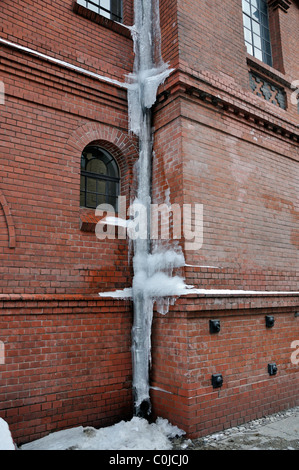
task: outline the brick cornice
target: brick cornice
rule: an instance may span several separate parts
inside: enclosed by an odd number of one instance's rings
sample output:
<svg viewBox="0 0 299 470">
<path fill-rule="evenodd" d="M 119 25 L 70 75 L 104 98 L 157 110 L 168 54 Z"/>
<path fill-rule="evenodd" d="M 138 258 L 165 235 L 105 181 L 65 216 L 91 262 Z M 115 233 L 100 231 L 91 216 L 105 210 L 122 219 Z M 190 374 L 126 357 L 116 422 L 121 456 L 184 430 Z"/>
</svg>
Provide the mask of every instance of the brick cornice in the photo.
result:
<svg viewBox="0 0 299 470">
<path fill-rule="evenodd" d="M 257 97 L 252 93 L 243 90 L 235 91 L 234 83 L 221 86 L 217 81 L 212 78 L 195 76 L 184 71 L 177 70 L 176 73 L 172 74 L 169 80 L 161 89 L 157 101 L 158 105 L 162 104 L 176 94 L 188 96 L 200 100 L 206 104 L 225 112 L 233 115 L 238 118 L 255 124 L 260 126 L 265 130 L 272 132 L 295 143 L 299 143 L 299 130 L 297 126 L 289 120 L 287 116 L 282 116 L 279 108 L 272 111 L 267 108 L 268 102 L 262 103 L 267 107 L 260 107 L 259 102 L 260 98 Z M 167 98 L 164 97 L 167 92 Z"/>
<path fill-rule="evenodd" d="M 291 0 L 268 0 L 268 6 L 274 10 L 275 10 L 278 8 L 279 8 L 285 12 L 287 12 L 290 7 L 291 3 Z"/>
</svg>

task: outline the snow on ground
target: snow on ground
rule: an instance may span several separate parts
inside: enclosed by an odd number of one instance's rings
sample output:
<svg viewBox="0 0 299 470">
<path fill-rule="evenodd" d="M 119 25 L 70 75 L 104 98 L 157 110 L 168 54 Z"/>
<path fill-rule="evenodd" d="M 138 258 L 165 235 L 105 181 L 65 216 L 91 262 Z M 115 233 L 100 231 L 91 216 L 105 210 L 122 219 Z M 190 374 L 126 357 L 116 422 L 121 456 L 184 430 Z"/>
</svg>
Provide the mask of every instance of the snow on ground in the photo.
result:
<svg viewBox="0 0 299 470">
<path fill-rule="evenodd" d="M 0 419 L 0 450 L 15 450 L 15 448 L 8 424 L 1 417 Z"/>
<path fill-rule="evenodd" d="M 172 450 L 172 445 L 170 438 L 181 436 L 185 433 L 176 426 L 171 425 L 166 419 L 161 418 L 157 418 L 156 422 L 150 424 L 147 420 L 137 417 L 133 417 L 129 422 L 121 421 L 113 426 L 97 429 L 90 427 L 77 427 L 52 433 L 45 437 L 22 446 L 20 450 L 66 450 L 70 449 L 75 450 Z"/>
</svg>

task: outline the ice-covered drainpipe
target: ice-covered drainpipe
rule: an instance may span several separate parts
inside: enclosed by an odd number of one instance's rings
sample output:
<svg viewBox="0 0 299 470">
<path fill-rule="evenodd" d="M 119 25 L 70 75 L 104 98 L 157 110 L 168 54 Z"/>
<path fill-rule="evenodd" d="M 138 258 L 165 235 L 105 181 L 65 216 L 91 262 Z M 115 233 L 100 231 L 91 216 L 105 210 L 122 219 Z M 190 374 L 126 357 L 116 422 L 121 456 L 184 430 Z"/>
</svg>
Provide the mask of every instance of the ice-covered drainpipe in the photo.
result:
<svg viewBox="0 0 299 470">
<path fill-rule="evenodd" d="M 159 15 L 159 0 L 135 0 L 134 7 L 134 25 L 132 29 L 135 57 L 134 70 L 130 77 L 131 85 L 128 89 L 128 100 L 130 129 L 139 137 L 138 181 L 137 198 L 139 204 L 146 208 L 147 218 L 147 238 L 137 238 L 134 242 L 134 252 L 133 263 L 134 273 L 132 289 L 134 316 L 132 331 L 132 354 L 134 414 L 140 417 L 147 418 L 151 412 L 151 406 L 149 394 L 149 370 L 151 354 L 151 329 L 153 313 L 153 300 L 144 287 L 148 278 L 148 259 L 151 247 L 150 238 L 150 219 L 153 136 L 152 135 L 152 107 L 155 102 L 158 87 L 170 72 L 167 65 L 163 64 L 159 52 L 160 42 Z"/>
<path fill-rule="evenodd" d="M 139 132 L 138 190 L 137 194 L 138 202 L 146 207 L 147 219 L 147 237 L 143 239 L 137 239 L 134 243 L 134 255 L 133 262 L 134 274 L 132 290 L 133 298 L 134 320 L 132 330 L 132 349 L 133 383 L 134 414 L 143 418 L 149 416 L 151 411 L 149 392 L 150 339 L 152 318 L 152 301 L 146 295 L 142 287 L 142 281 L 139 277 L 146 277 L 146 262 L 147 256 L 150 252 L 150 217 L 152 158 L 152 110 L 145 105 L 145 82 L 147 71 L 153 69 L 152 42 L 153 38 L 152 25 L 152 1 L 135 1 L 135 26 L 137 35 L 135 41 L 135 71 L 138 84 L 139 123 Z"/>
</svg>

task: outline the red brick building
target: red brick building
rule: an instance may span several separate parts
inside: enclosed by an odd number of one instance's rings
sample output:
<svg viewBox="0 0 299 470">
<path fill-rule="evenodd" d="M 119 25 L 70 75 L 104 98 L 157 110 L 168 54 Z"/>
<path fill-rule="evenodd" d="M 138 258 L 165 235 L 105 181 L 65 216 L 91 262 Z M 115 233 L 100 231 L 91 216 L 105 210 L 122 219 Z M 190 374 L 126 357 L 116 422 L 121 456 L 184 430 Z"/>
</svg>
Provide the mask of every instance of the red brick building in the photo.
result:
<svg viewBox="0 0 299 470">
<path fill-rule="evenodd" d="M 155 314 L 152 338 L 152 398 L 154 415 L 163 416 L 186 431 L 192 438 L 299 404 L 299 365 L 291 357 L 299 337 L 298 253 L 299 237 L 298 214 L 298 106 L 299 54 L 298 44 L 299 6 L 297 0 L 239 0 L 178 2 L 162 1 L 160 11 L 163 60 L 174 70 L 159 90 L 154 112 L 153 201 L 164 202 L 166 191 L 172 204 L 203 204 L 203 244 L 199 250 L 188 250 L 181 239 L 187 265 L 183 273 L 187 283 L 211 292 L 179 297 L 166 316 Z M 62 428 L 78 425 L 103 426 L 131 416 L 132 410 L 130 337 L 132 321 L 132 302 L 98 297 L 98 292 L 129 287 L 133 280 L 127 239 L 99 240 L 95 235 L 95 207 L 103 201 L 115 206 L 119 193 L 129 200 L 134 188 L 134 164 L 138 158 L 138 141 L 128 130 L 127 92 L 123 85 L 133 66 L 133 45 L 129 26 L 133 25 L 133 1 L 74 1 L 40 2 L 2 0 L 0 5 L 1 87 L 0 260 L 0 340 L 5 352 L 0 368 L 0 416 L 8 421 L 16 442 L 25 442 Z M 222 387 L 214 388 L 211 379 L 217 373 L 223 377 Z M 220 320 L 220 332 L 210 332 L 210 320 Z M 278 371 L 270 376 L 267 365 L 275 363 Z M 266 316 L 274 316 L 274 326 L 266 326 Z"/>
</svg>

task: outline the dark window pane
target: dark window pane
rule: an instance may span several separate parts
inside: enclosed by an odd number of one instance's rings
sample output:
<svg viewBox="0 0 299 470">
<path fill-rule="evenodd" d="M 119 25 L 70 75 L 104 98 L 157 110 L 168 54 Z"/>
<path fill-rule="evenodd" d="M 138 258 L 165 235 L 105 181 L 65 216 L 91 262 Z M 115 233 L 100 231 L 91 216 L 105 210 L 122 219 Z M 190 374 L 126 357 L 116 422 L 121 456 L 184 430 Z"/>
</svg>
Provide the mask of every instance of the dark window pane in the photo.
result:
<svg viewBox="0 0 299 470">
<path fill-rule="evenodd" d="M 84 207 L 85 205 L 85 193 L 84 191 L 80 191 L 80 206 Z"/>
<path fill-rule="evenodd" d="M 264 62 L 270 66 L 272 66 L 272 56 L 267 54 L 264 54 L 265 58 L 264 56 Z"/>
<path fill-rule="evenodd" d="M 119 194 L 119 170 L 116 162 L 112 156 L 105 150 L 99 147 L 90 145 L 86 147 L 82 153 L 81 164 L 80 193 L 80 205 L 92 208 L 96 208 L 98 204 L 107 203 L 110 197 L 114 198 L 113 206 L 116 206 L 116 201 Z"/>
<path fill-rule="evenodd" d="M 105 196 L 106 192 L 106 181 L 100 180 L 98 180 L 97 183 L 97 193 L 100 194 L 104 194 Z M 107 183 L 108 185 L 108 182 Z"/>
<path fill-rule="evenodd" d="M 260 13 L 258 9 L 253 7 L 252 8 L 252 18 L 259 21 L 260 19 Z"/>
<path fill-rule="evenodd" d="M 261 27 L 261 36 L 266 40 L 269 42 L 270 42 L 270 31 L 266 28 L 262 26 Z"/>
<path fill-rule="evenodd" d="M 107 183 L 108 185 L 108 191 L 109 195 L 114 196 L 116 196 L 118 193 L 118 183 L 116 182 L 111 182 Z"/>
<path fill-rule="evenodd" d="M 259 0 L 260 5 L 259 7 L 262 13 L 264 13 L 266 16 L 268 13 L 267 2 L 264 0 Z"/>
<path fill-rule="evenodd" d="M 90 208 L 96 208 L 97 205 L 96 200 L 96 194 L 94 194 L 86 193 L 86 206 Z"/>
<path fill-rule="evenodd" d="M 111 205 L 115 208 L 116 208 L 117 199 L 115 197 L 111 196 L 109 196 L 107 202 L 107 203 Z"/>
<path fill-rule="evenodd" d="M 262 49 L 266 54 L 271 55 L 271 46 L 269 42 L 264 40 L 262 40 Z"/>
<path fill-rule="evenodd" d="M 97 206 L 101 204 L 105 204 L 106 202 L 106 196 L 102 194 L 98 194 L 97 197 L 97 204 L 96 204 Z"/>
<path fill-rule="evenodd" d="M 86 181 L 86 189 L 88 192 L 92 192 L 95 193 L 96 191 L 96 180 L 92 178 L 88 178 L 87 176 Z"/>
<path fill-rule="evenodd" d="M 268 16 L 264 14 L 259 15 L 261 16 L 260 20 L 262 25 L 266 27 L 268 27 Z"/>
<path fill-rule="evenodd" d="M 119 173 L 117 165 L 115 161 L 113 160 L 111 160 L 107 167 L 108 169 L 108 175 L 112 177 L 118 177 L 118 173 Z"/>
</svg>

